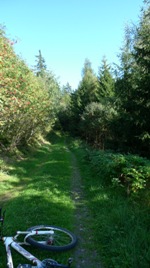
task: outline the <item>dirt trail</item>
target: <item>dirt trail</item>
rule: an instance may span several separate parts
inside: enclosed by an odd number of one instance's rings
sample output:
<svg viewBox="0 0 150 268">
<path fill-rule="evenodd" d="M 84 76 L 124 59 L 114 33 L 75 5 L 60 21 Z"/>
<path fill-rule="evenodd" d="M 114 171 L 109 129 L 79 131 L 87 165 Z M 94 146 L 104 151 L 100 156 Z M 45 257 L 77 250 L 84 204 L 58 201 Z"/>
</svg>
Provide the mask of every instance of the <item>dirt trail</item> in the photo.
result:
<svg viewBox="0 0 150 268">
<path fill-rule="evenodd" d="M 92 234 L 92 230 L 90 228 L 90 223 L 92 220 L 92 216 L 91 216 L 86 204 L 86 201 L 84 197 L 84 188 L 82 183 L 82 179 L 80 173 L 77 163 L 77 160 L 75 156 L 72 152 L 70 152 L 72 157 L 72 165 L 73 169 L 72 178 L 72 198 L 75 204 L 76 209 L 75 212 L 75 232 L 78 237 L 78 243 L 75 250 L 75 254 L 74 259 L 76 268 L 102 268 L 102 267 L 101 263 L 97 260 L 99 259 L 96 250 L 93 245 L 94 241 Z"/>
</svg>

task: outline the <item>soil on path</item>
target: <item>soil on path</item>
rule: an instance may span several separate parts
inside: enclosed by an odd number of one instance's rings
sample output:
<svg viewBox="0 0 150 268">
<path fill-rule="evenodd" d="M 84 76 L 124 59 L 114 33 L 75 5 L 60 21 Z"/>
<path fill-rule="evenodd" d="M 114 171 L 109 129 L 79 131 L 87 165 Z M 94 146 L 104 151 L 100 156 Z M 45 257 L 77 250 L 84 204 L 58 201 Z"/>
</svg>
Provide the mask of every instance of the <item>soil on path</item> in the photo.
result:
<svg viewBox="0 0 150 268">
<path fill-rule="evenodd" d="M 102 265 L 99 260 L 100 260 L 100 256 L 98 256 L 98 254 L 94 245 L 94 241 L 92 233 L 92 231 L 90 228 L 90 224 L 92 221 L 92 217 L 87 207 L 84 192 L 84 187 L 82 183 L 82 179 L 80 173 L 80 171 L 77 164 L 77 160 L 75 156 L 72 152 L 70 152 L 72 157 L 72 166 L 73 170 L 72 175 L 72 198 L 74 202 L 75 206 L 75 232 L 78 238 L 78 243 L 75 250 L 75 254 L 74 258 L 75 266 L 77 268 L 102 268 Z"/>
</svg>

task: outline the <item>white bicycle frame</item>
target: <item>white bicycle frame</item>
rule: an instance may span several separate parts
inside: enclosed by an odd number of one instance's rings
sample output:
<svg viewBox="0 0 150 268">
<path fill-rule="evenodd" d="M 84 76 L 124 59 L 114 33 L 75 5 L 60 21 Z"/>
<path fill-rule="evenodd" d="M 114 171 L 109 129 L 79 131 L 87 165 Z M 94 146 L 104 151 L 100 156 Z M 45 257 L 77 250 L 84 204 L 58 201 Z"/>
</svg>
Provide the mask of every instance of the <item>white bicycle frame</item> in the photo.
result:
<svg viewBox="0 0 150 268">
<path fill-rule="evenodd" d="M 14 268 L 12 256 L 11 251 L 11 247 L 20 254 L 28 260 L 33 264 L 35 264 L 38 266 L 33 266 L 33 268 L 38 267 L 36 268 L 41 268 L 42 266 L 42 262 L 34 256 L 29 252 L 22 247 L 21 245 L 30 245 L 25 241 L 27 237 L 33 235 L 48 234 L 53 235 L 54 231 L 52 230 L 49 231 L 28 231 L 24 232 L 18 231 L 16 235 L 17 236 L 11 237 L 3 237 L 2 239 L 4 243 L 6 251 L 7 257 L 7 267 L 10 268 Z M 21 234 L 26 235 L 24 241 L 25 242 L 20 242 L 16 241 L 18 236 Z"/>
</svg>

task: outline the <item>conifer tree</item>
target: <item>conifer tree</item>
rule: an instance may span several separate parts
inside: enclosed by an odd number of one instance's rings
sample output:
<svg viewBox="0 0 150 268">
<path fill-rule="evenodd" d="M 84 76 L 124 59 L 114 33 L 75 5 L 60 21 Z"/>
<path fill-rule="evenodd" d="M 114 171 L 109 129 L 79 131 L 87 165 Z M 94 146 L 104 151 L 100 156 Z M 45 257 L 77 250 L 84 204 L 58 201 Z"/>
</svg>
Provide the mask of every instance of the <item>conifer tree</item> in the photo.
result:
<svg viewBox="0 0 150 268">
<path fill-rule="evenodd" d="M 41 76 L 42 77 L 43 76 L 45 71 L 46 71 L 47 67 L 45 63 L 45 60 L 42 55 L 41 50 L 39 50 L 39 54 L 35 56 L 37 59 L 36 61 L 37 63 L 35 67 L 35 72 L 37 76 Z"/>
<path fill-rule="evenodd" d="M 92 102 L 97 101 L 98 87 L 98 83 L 96 75 L 95 75 L 93 70 L 91 66 L 91 62 L 87 59 L 86 58 L 82 72 L 82 79 L 79 85 L 77 92 L 77 94 L 80 100 L 80 105 L 83 111 L 86 105 Z"/>
<path fill-rule="evenodd" d="M 140 146 L 141 150 L 150 151 L 150 122 L 149 118 L 150 104 L 150 10 L 149 1 L 145 1 L 146 6 L 142 9 L 142 14 L 139 26 L 137 29 L 134 48 L 134 55 L 136 63 L 136 87 L 133 92 L 132 97 L 134 100 L 134 108 L 133 112 L 136 125 L 136 136 L 137 144 Z"/>
<path fill-rule="evenodd" d="M 99 101 L 100 101 L 105 98 L 106 99 L 111 98 L 114 94 L 114 80 L 111 73 L 111 69 L 107 62 L 106 58 L 104 57 L 102 61 L 102 64 L 99 69 L 98 78 L 98 93 Z"/>
<path fill-rule="evenodd" d="M 116 85 L 116 102 L 118 105 L 118 121 L 115 122 L 116 129 L 115 138 L 118 134 L 118 139 L 126 148 L 135 152 L 139 153 L 148 154 L 146 153 L 150 148 L 150 123 L 149 118 L 150 96 L 150 73 L 149 75 L 150 66 L 150 7 L 146 6 L 142 11 L 140 21 L 136 28 L 127 27 L 125 30 L 125 40 L 120 59 L 121 59 L 121 64 L 119 70 L 119 74 L 117 78 Z"/>
</svg>

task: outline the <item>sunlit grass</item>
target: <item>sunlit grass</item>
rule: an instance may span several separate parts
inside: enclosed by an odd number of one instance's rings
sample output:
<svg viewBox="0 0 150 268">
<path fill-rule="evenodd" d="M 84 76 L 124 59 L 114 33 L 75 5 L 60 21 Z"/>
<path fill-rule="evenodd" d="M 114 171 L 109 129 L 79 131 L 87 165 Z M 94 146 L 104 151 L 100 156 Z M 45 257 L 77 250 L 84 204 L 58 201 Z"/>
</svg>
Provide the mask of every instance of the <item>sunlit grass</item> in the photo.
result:
<svg viewBox="0 0 150 268">
<path fill-rule="evenodd" d="M 127 197 L 123 190 L 120 188 L 116 188 L 111 185 L 105 184 L 103 178 L 95 173 L 93 168 L 91 168 L 90 164 L 86 159 L 85 155 L 86 155 L 84 147 L 78 146 L 77 145 L 71 150 L 73 150 L 78 160 L 78 164 L 80 168 L 82 178 L 85 189 L 85 197 L 89 208 L 93 216 L 93 220 L 90 224 L 93 231 L 95 248 L 96 248 L 105 268 L 146 268 L 150 267 L 150 234 L 149 230 L 150 222 L 150 208 L 148 203 L 145 203 L 144 198 Z"/>
<path fill-rule="evenodd" d="M 47 143 L 26 155 L 24 159 L 12 162 L 8 166 L 3 163 L 4 170 L 0 174 L 0 201 L 6 210 L 6 217 L 4 227 L 5 234 L 9 235 L 13 235 L 16 230 L 25 230 L 30 227 L 39 224 L 48 224 L 61 226 L 73 231 L 74 213 L 74 205 L 70 196 L 71 182 L 70 180 L 72 172 L 71 156 L 67 149 L 63 138 L 59 135 L 56 135 L 51 138 L 51 143 Z M 85 149 L 81 147 L 81 142 L 75 141 L 70 143 L 70 149 L 75 153 L 81 173 L 82 181 L 85 192 L 84 199 L 92 214 L 93 220 L 85 219 L 86 223 L 93 233 L 93 239 L 91 249 L 94 246 L 103 263 L 105 268 L 150 268 L 150 231 L 149 233 L 150 214 L 149 203 L 145 203 L 144 198 L 127 197 L 122 188 L 116 188 L 108 184 L 104 184 L 104 180 L 94 172 L 89 163 L 85 157 Z M 30 249 L 34 254 L 41 259 L 48 258 L 53 258 L 65 264 L 67 258 L 72 255 L 72 252 L 59 254 L 44 252 L 34 249 Z M 1 257 L 0 268 L 6 267 L 5 253 L 4 248 L 0 244 L 0 253 Z M 20 258 L 17 253 L 14 253 L 16 268 L 19 262 L 27 263 L 24 259 Z M 146 195 L 149 195 L 147 190 Z"/>
<path fill-rule="evenodd" d="M 6 211 L 6 215 L 4 225 L 4 234 L 9 236 L 14 235 L 17 230 L 25 230 L 32 226 L 43 224 L 61 226 L 73 231 L 73 226 L 74 204 L 70 197 L 71 171 L 72 173 L 70 156 L 67 151 L 64 145 L 64 141 L 60 135 L 57 139 L 57 144 L 53 143 L 46 143 L 42 146 L 31 152 L 24 159 L 12 162 L 8 167 L 5 167 L 5 172 L 0 172 L 0 204 Z M 42 259 L 47 258 L 53 258 L 61 262 L 66 262 L 68 257 L 70 257 L 71 253 L 57 254 L 31 249 L 35 253 L 37 257 Z M 13 252 L 15 267 L 20 263 L 29 263 L 21 257 L 17 253 Z M 0 268 L 6 267 L 5 251 L 1 244 L 0 246 L 1 257 Z"/>
</svg>

